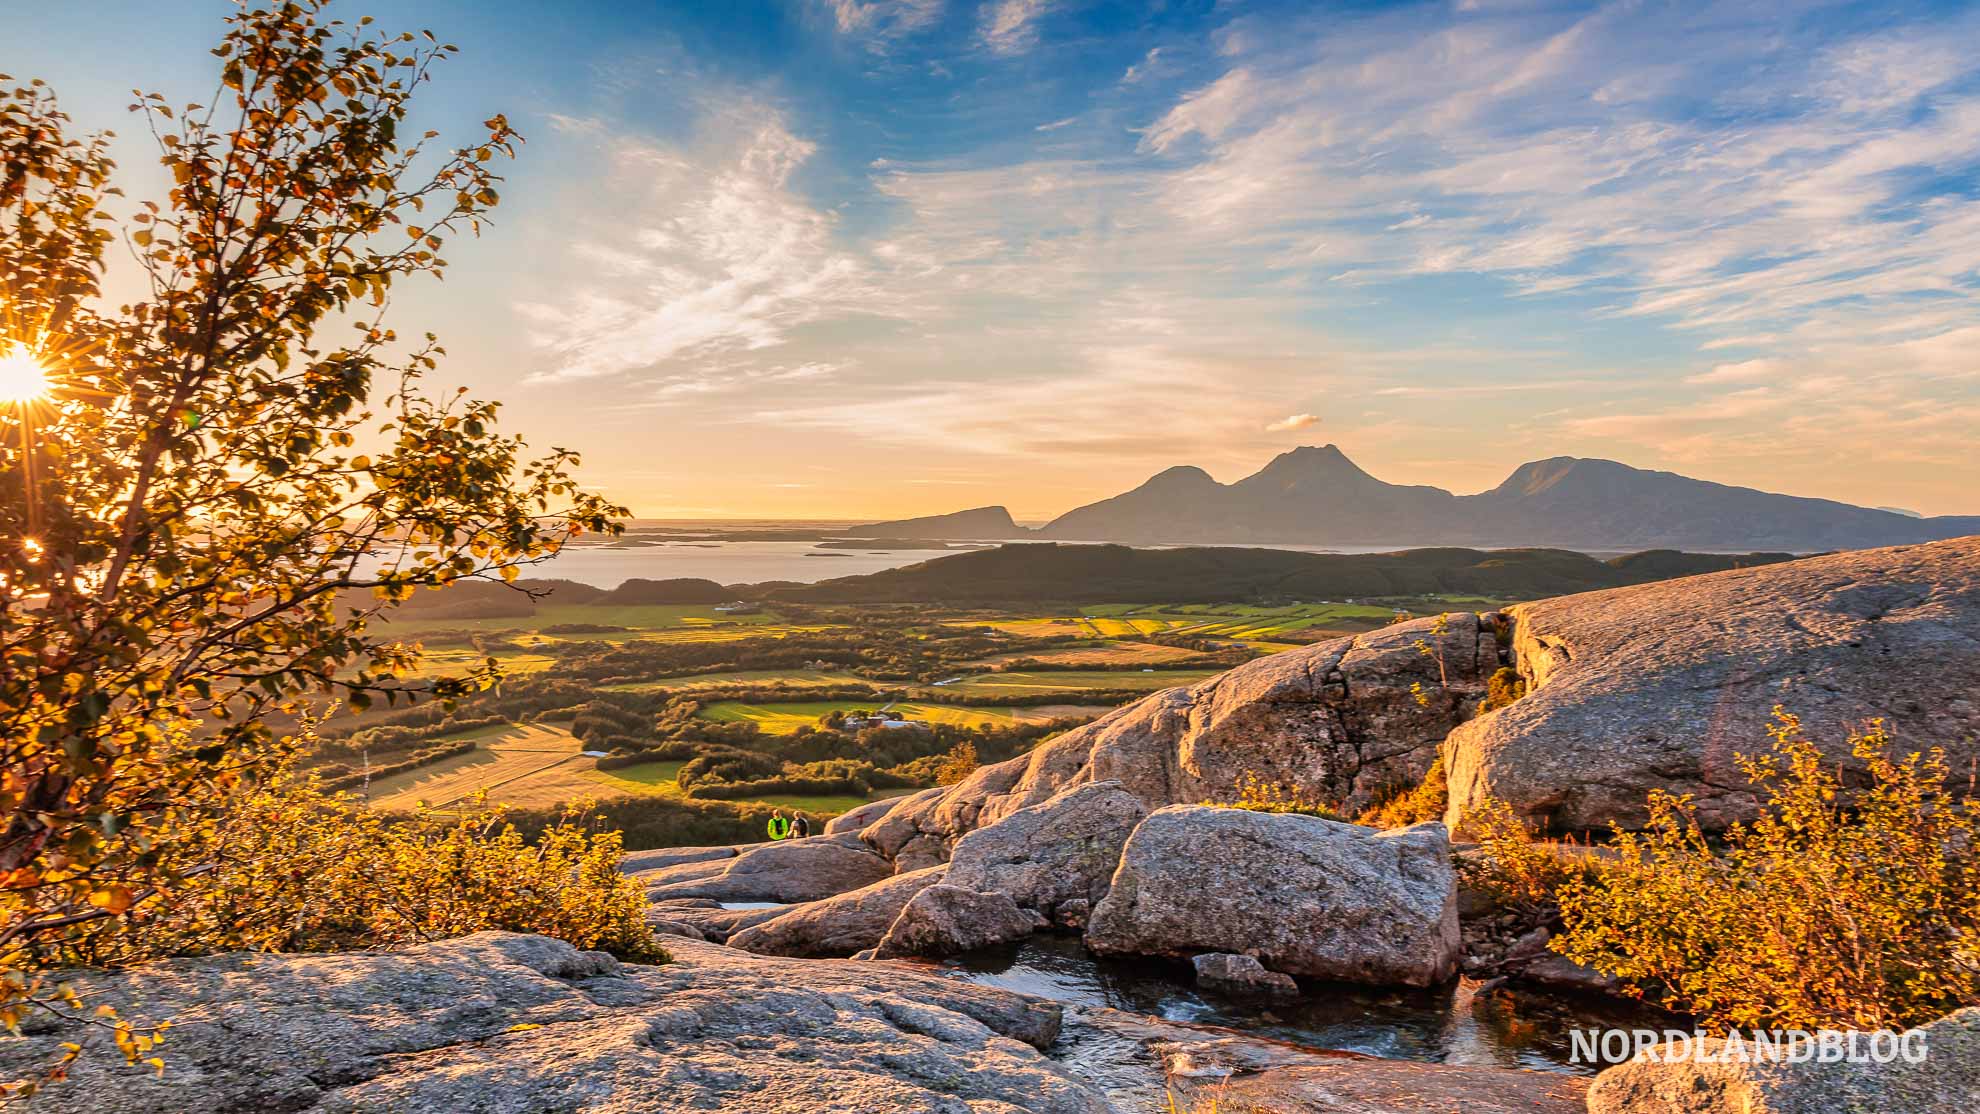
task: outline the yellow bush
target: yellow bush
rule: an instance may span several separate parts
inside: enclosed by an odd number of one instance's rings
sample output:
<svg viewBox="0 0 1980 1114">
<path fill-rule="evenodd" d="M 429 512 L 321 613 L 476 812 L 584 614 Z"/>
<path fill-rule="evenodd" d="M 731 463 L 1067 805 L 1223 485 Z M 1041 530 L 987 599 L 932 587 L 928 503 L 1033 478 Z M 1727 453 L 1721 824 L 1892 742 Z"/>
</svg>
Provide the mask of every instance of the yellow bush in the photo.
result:
<svg viewBox="0 0 1980 1114">
<path fill-rule="evenodd" d="M 1566 932 L 1554 944 L 1564 954 L 1644 989 L 1660 990 L 1666 1003 L 1725 1027 L 1901 1029 L 1980 1000 L 1980 803 L 1952 792 L 1943 751 L 1896 756 L 1880 723 L 1849 741 L 1869 772 L 1867 787 L 1848 789 L 1793 717 L 1776 709 L 1772 754 L 1740 761 L 1750 781 L 1766 795 L 1760 817 L 1713 841 L 1701 831 L 1690 797 L 1653 793 L 1645 832 L 1616 834 L 1620 860 L 1561 892 Z"/>
<path fill-rule="evenodd" d="M 124 917 L 95 922 L 62 942 L 59 954 L 43 956 L 58 963 L 121 964 L 157 957 L 242 949 L 284 951 L 389 948 L 489 929 L 539 933 L 636 961 L 663 962 L 669 958 L 644 920 L 645 900 L 639 884 L 619 872 L 620 833 L 586 831 L 574 810 L 530 842 L 495 809 L 478 804 L 461 814 L 388 818 L 343 795 L 323 793 L 312 784 L 291 782 L 250 795 L 216 830 L 207 864 L 177 889 L 136 904 Z"/>
<path fill-rule="evenodd" d="M 1442 754 L 1434 759 L 1420 783 L 1415 786 L 1399 786 L 1387 793 L 1378 795 L 1376 801 L 1356 818 L 1357 823 L 1384 828 L 1396 828 L 1443 817 L 1448 798 L 1448 783 Z"/>
<path fill-rule="evenodd" d="M 1488 679 L 1487 693 L 1478 710 L 1481 715 L 1507 706 L 1525 696 L 1528 684 L 1514 667 L 1504 666 L 1495 671 Z"/>
<path fill-rule="evenodd" d="M 1489 894 L 1496 905 L 1543 916 L 1550 915 L 1563 888 L 1576 880 L 1590 876 L 1594 868 L 1588 862 L 1564 855 L 1555 846 L 1536 840 L 1507 803 L 1489 797 L 1463 816 L 1458 836 L 1478 842 L 1480 854 L 1460 860 L 1459 868 L 1468 885 Z"/>
<path fill-rule="evenodd" d="M 973 743 L 966 740 L 957 744 L 942 758 L 936 768 L 935 783 L 940 786 L 948 786 L 958 784 L 976 771 L 980 765 L 978 753 Z"/>
<path fill-rule="evenodd" d="M 1298 786 L 1266 781 L 1254 772 L 1246 771 L 1238 782 L 1236 799 L 1229 802 L 1205 801 L 1206 805 L 1264 812 L 1301 814 L 1339 821 L 1344 819 L 1329 802 Z"/>
</svg>

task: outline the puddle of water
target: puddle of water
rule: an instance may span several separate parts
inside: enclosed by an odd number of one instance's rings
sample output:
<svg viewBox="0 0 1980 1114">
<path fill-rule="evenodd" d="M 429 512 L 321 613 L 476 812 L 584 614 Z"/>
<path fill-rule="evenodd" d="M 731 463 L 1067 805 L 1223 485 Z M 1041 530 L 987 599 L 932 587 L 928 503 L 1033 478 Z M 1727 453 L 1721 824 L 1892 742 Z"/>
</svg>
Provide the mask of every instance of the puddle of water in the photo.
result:
<svg viewBox="0 0 1980 1114">
<path fill-rule="evenodd" d="M 1196 989 L 1189 965 L 1161 960 L 1096 958 L 1073 936 L 1036 936 L 1014 947 L 962 956 L 958 977 L 1072 1004 L 1110 1007 L 1176 1021 L 1222 1026 L 1307 1046 L 1428 1062 L 1502 1066 L 1590 1075 L 1604 1065 L 1569 1063 L 1569 1031 L 1584 1028 L 1665 1028 L 1672 1018 L 1649 1007 L 1597 997 L 1565 996 L 1501 988 L 1478 995 L 1469 980 L 1423 991 L 1304 981 L 1298 999 L 1240 999 Z"/>
<path fill-rule="evenodd" d="M 752 910 L 774 908 L 783 908 L 786 903 L 772 902 L 718 902 L 721 909 L 728 910 Z"/>
</svg>

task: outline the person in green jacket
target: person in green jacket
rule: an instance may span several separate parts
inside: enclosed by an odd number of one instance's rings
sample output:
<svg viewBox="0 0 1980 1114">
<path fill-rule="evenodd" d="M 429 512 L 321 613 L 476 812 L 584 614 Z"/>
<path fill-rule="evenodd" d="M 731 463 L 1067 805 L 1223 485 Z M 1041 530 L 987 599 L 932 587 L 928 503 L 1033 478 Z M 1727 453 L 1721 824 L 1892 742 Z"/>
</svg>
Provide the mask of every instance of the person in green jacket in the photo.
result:
<svg viewBox="0 0 1980 1114">
<path fill-rule="evenodd" d="M 774 811 L 772 818 L 768 821 L 768 833 L 771 840 L 780 841 L 788 837 L 791 831 L 790 822 L 779 809 Z"/>
</svg>

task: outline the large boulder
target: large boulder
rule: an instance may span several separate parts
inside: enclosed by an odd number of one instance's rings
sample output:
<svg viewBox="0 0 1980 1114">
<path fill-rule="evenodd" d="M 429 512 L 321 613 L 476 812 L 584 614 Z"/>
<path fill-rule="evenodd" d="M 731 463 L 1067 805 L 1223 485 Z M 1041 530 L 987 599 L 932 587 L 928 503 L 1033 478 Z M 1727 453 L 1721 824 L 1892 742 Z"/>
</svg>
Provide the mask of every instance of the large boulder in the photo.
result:
<svg viewBox="0 0 1980 1114">
<path fill-rule="evenodd" d="M 763 954 L 798 957 L 847 956 L 877 946 L 905 905 L 920 891 L 941 882 L 949 867 L 937 866 L 905 874 L 899 874 L 854 891 L 798 906 L 727 937 L 729 946 Z"/>
<path fill-rule="evenodd" d="M 1959 770 L 1980 755 L 1980 537 L 1920 545 L 1853 552 L 1516 605 L 1509 612 L 1518 667 L 1530 687 L 1526 697 L 1455 729 L 1444 748 L 1450 788 L 1448 821 L 1454 825 L 1488 797 L 1508 802 L 1531 822 L 1562 832 L 1642 823 L 1650 790 L 1694 794 L 1704 823 L 1715 828 L 1753 814 L 1758 806 L 1736 758 L 1768 749 L 1767 722 L 1777 704 L 1796 715 L 1836 762 L 1849 763 L 1848 732 L 1880 717 L 1905 748 L 1945 745 Z"/>
<path fill-rule="evenodd" d="M 898 797 L 864 804 L 828 820 L 823 829 L 823 834 L 832 835 L 849 832 L 856 833 L 881 818 L 902 802 L 903 798 Z"/>
<path fill-rule="evenodd" d="M 861 841 L 856 834 L 844 833 L 754 845 L 733 858 L 690 863 L 641 874 L 650 901 L 663 901 L 675 898 L 703 898 L 729 902 L 810 902 L 869 885 L 894 873 L 894 866 Z"/>
<path fill-rule="evenodd" d="M 623 873 L 647 878 L 655 872 L 679 866 L 713 862 L 734 858 L 741 852 L 737 846 L 705 846 L 701 847 L 668 847 L 627 852 L 621 857 L 620 868 Z"/>
<path fill-rule="evenodd" d="M 126 1065 L 113 1048 L 93 1047 L 72 1068 L 72 1077 L 20 1105 L 27 1114 L 235 1114 L 256 1110 L 331 1114 L 650 1114 L 686 1110 L 749 1112 L 787 1109 L 854 1114 L 888 1110 L 997 1114 L 1099 1114 L 1104 1100 L 1041 1053 L 1060 1032 L 1059 1006 L 897 965 L 774 959 L 686 940 L 670 940 L 678 961 L 662 966 L 630 965 L 544 937 L 486 933 L 393 953 L 325 955 L 231 954 L 77 977 L 86 1005 L 111 1004 L 136 1023 L 175 1022 L 160 1049 L 166 1069 Z M 0 1041 L 0 1078 L 14 1079 L 60 1055 L 64 1040 L 108 1044 L 83 1025 L 38 1021 L 25 1036 Z"/>
<path fill-rule="evenodd" d="M 968 833 L 955 846 L 944 883 L 950 886 L 1002 894 L 1062 927 L 1083 927 L 1086 912 L 1105 896 L 1127 839 L 1146 811 L 1139 799 L 1124 790 L 1117 781 L 1081 785 L 1040 804 L 1015 812 L 1000 822 Z"/>
<path fill-rule="evenodd" d="M 1085 940 L 1100 953 L 1191 955 L 1210 951 L 1248 954 L 1281 973 L 1365 983 L 1425 986 L 1444 981 L 1456 971 L 1460 949 L 1455 872 L 1445 828 L 1434 821 L 1388 832 L 1309 816 L 1197 806 L 1171 806 L 1149 816 L 1129 838 L 1109 894 L 1095 910 Z"/>
<path fill-rule="evenodd" d="M 1247 778 L 1276 783 L 1355 812 L 1386 789 L 1421 780 L 1450 729 L 1472 716 L 1490 675 L 1502 665 L 1495 627 L 1470 612 L 1423 618 L 1262 658 L 1196 684 L 1158 692 L 1039 746 L 1025 756 L 983 768 L 953 787 L 911 796 L 861 833 L 865 840 L 907 870 L 943 860 L 964 834 L 992 825 L 1074 786 L 1112 780 L 1150 809 L 1177 803 L 1236 801 Z"/>
<path fill-rule="evenodd" d="M 907 903 L 875 949 L 874 958 L 936 957 L 1008 943 L 1025 937 L 1045 926 L 1041 916 L 1021 908 L 1007 895 L 937 884 L 921 890 Z"/>
<path fill-rule="evenodd" d="M 1805 1062 L 1791 1063 L 1780 1057 L 1765 1059 L 1729 1054 L 1723 1041 L 1711 1038 L 1696 1039 L 1689 1048 L 1665 1044 L 1599 1074 L 1587 1093 L 1588 1114 L 1971 1114 L 1980 1109 L 1980 1007 L 1962 1010 L 1904 1035 L 1897 1049 L 1909 1042 L 1923 1057 L 1912 1063 L 1901 1056 L 1885 1062 L 1822 1061 L 1818 1046 Z M 1843 1043 L 1854 1037 L 1859 1049 L 1872 1049 L 1872 1033 L 1840 1034 Z"/>
</svg>

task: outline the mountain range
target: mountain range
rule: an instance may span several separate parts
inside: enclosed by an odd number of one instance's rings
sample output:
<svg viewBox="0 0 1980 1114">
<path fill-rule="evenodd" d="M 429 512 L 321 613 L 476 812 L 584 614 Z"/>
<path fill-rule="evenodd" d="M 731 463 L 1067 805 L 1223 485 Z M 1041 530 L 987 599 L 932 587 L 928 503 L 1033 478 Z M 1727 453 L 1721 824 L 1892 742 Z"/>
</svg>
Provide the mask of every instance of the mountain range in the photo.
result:
<svg viewBox="0 0 1980 1114">
<path fill-rule="evenodd" d="M 1225 485 L 1193 465 L 1165 469 L 1131 491 L 1072 510 L 1036 529 L 1021 527 L 1001 505 L 950 514 L 869 524 L 850 531 L 853 536 L 926 539 L 1102 541 L 1135 544 L 1244 544 L 1248 545 L 1550 547 L 1596 551 L 1627 551 L 1666 548 L 1713 551 L 1777 550 L 1810 552 L 1914 543 L 1980 533 L 1980 515 L 1931 517 L 1731 486 L 1592 458 L 1556 457 L 1521 465 L 1499 486 L 1479 494 L 1457 495 L 1437 487 L 1389 484 L 1365 472 L 1332 444 L 1285 452 L 1253 475 Z"/>
</svg>

